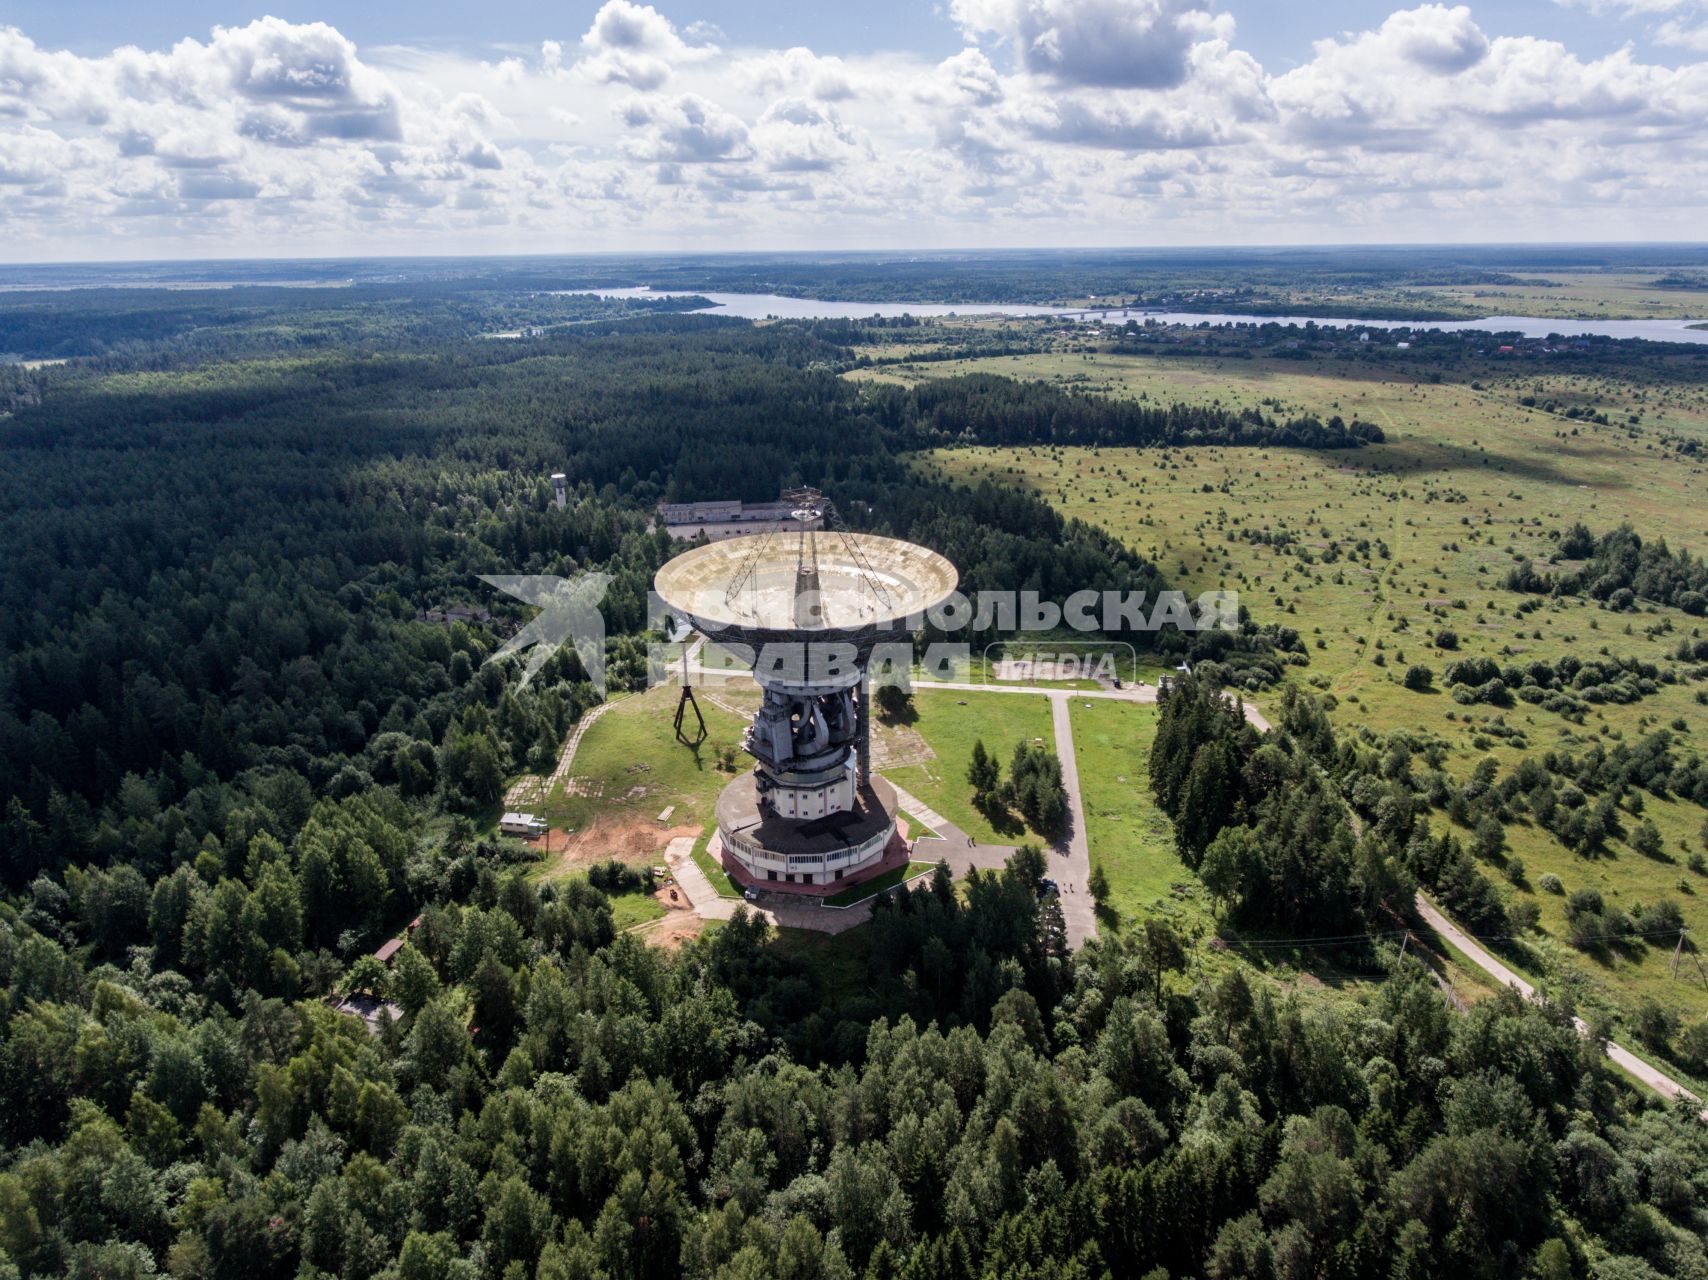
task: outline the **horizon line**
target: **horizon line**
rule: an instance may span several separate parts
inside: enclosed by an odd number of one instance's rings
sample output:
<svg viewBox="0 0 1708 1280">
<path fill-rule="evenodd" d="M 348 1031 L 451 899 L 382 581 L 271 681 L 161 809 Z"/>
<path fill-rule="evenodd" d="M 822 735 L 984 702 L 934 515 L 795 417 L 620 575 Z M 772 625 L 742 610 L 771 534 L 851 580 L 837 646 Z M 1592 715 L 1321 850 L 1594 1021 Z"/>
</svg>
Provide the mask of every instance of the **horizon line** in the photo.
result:
<svg viewBox="0 0 1708 1280">
<path fill-rule="evenodd" d="M 17 260 L 0 259 L 0 271 L 63 268 L 140 267 L 367 262 L 509 262 L 633 258 L 752 258 L 763 259 L 907 255 L 923 259 L 1031 253 L 1070 255 L 1124 255 L 1210 253 L 1273 253 L 1402 251 L 1504 250 L 1687 249 L 1708 251 L 1708 240 L 1598 240 L 1515 240 L 1322 242 L 1282 241 L 1259 243 L 1116 245 L 1073 246 L 1042 244 L 1020 244 L 954 248 L 936 247 L 764 249 L 622 249 L 485 252 L 362 253 L 278 254 Z"/>
</svg>

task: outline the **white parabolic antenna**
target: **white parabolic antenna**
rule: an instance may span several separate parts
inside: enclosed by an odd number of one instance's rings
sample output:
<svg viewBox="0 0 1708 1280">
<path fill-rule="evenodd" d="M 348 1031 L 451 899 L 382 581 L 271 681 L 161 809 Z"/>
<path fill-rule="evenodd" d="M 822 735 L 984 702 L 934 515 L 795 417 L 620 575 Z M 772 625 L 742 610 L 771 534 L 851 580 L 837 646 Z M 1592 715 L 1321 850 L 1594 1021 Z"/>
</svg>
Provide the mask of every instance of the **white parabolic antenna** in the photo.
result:
<svg viewBox="0 0 1708 1280">
<path fill-rule="evenodd" d="M 822 530 L 731 538 L 684 552 L 659 569 L 654 587 L 666 605 L 708 635 L 737 635 L 759 642 L 775 638 L 887 632 L 899 629 L 906 619 L 946 602 L 958 583 L 958 572 L 945 557 L 916 544 L 876 535 Z M 817 612 L 802 612 L 798 606 L 803 591 L 816 591 Z"/>
</svg>

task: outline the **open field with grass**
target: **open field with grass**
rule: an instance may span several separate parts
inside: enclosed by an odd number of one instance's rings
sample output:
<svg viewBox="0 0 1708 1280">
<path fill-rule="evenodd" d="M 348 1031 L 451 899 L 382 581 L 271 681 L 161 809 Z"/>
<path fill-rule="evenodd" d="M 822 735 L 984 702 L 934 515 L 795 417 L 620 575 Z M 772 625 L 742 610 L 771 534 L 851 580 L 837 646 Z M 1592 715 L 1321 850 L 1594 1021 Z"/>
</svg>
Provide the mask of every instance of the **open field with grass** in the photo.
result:
<svg viewBox="0 0 1708 1280">
<path fill-rule="evenodd" d="M 1633 998 L 1649 996 L 1685 1015 L 1708 1015 L 1708 879 L 1688 869 L 1685 849 L 1698 850 L 1703 809 L 1689 803 L 1644 796 L 1643 816 L 1653 820 L 1663 833 L 1666 849 L 1660 858 L 1649 858 L 1614 839 L 1601 856 L 1583 857 L 1565 849 L 1550 833 L 1532 824 L 1508 825 L 1505 859 L 1521 861 L 1525 878 L 1513 895 L 1532 898 L 1540 905 L 1542 934 L 1519 946 L 1517 958 L 1547 986 L 1572 992 L 1582 1005 L 1623 1015 Z M 1688 945 L 1673 973 L 1676 934 L 1637 940 L 1589 954 L 1567 944 L 1566 897 L 1579 889 L 1593 889 L 1626 911 L 1665 897 L 1677 903 L 1695 945 Z M 1545 873 L 1558 876 L 1564 892 L 1546 892 L 1539 883 Z M 1633 829 L 1639 819 L 1625 813 L 1624 819 Z"/>
<path fill-rule="evenodd" d="M 623 698 L 591 725 L 580 743 L 566 784 L 554 788 L 544 803 L 529 806 L 553 827 L 551 849 L 537 865 L 537 873 L 548 878 L 572 872 L 585 864 L 615 858 L 636 865 L 656 865 L 670 838 L 702 832 L 713 822 L 716 796 L 733 775 L 718 768 L 719 749 L 739 745 L 745 722 L 704 697 L 699 698 L 710 736 L 696 748 L 685 747 L 674 738 L 673 715 L 679 692 L 675 687 L 660 687 Z"/>
<path fill-rule="evenodd" d="M 1476 465 L 1485 421 L 1498 430 L 1503 441 L 1515 427 L 1527 426 L 1524 436 L 1573 441 L 1581 457 L 1607 441 L 1583 438 L 1591 426 L 1562 416 L 1571 405 L 1606 413 L 1615 426 L 1638 426 L 1638 452 L 1669 435 L 1708 431 L 1708 348 L 1620 368 L 1614 377 L 1589 361 L 1488 358 L 1445 369 L 1426 361 L 1377 360 L 1339 355 L 1305 361 L 1272 358 L 1184 357 L 1168 351 L 1117 352 L 1109 341 L 1086 335 L 1060 341 L 1056 349 L 1034 353 L 852 369 L 844 378 L 910 384 L 969 373 L 995 374 L 1166 406 L 1176 403 L 1259 409 L 1276 418 L 1307 412 L 1370 420 L 1390 434 L 1415 426 L 1426 439 L 1459 446 Z"/>
<path fill-rule="evenodd" d="M 982 843 L 1013 844 L 1030 837 L 1017 820 L 997 830 L 986 815 L 974 807 L 967 777 L 974 744 L 980 739 L 1001 764 L 1005 778 L 1017 743 L 1039 738 L 1052 746 L 1054 741 L 1050 708 L 1046 697 L 1001 693 L 979 694 L 918 686 L 912 701 L 916 718 L 909 726 L 928 743 L 935 757 L 923 763 L 885 770 L 886 776 Z"/>
<path fill-rule="evenodd" d="M 620 931 L 661 918 L 666 914 L 666 908 L 650 894 L 643 892 L 632 892 L 611 897 L 614 927 Z"/>
<path fill-rule="evenodd" d="M 1182 587 L 1237 589 L 1257 615 L 1297 627 L 1310 650 L 1309 676 L 1329 678 L 1338 696 L 1374 694 L 1401 662 L 1445 661 L 1428 637 L 1444 625 L 1460 634 L 1460 653 L 1510 650 L 1540 656 L 1608 647 L 1646 657 L 1667 651 L 1696 622 L 1673 610 L 1609 616 L 1592 604 L 1565 602 L 1519 619 L 1513 611 L 1528 598 L 1494 586 L 1520 557 L 1543 558 L 1554 550 L 1550 536 L 1577 518 L 1600 531 L 1629 518 L 1645 536 L 1691 547 L 1708 544 L 1708 513 L 1695 498 L 1708 483 L 1708 467 L 1662 446 L 1661 436 L 1708 442 L 1708 399 L 1701 390 L 1601 395 L 1587 377 L 1506 386 L 1406 383 L 1229 361 L 1225 367 L 1180 367 L 1146 357 L 1105 357 L 1121 394 L 1162 401 L 1213 401 L 1280 414 L 1309 411 L 1372 420 L 1388 434 L 1387 443 L 1355 451 L 1195 448 L 1167 450 L 967 449 L 930 454 L 921 465 L 942 475 L 1034 487 L 1066 513 L 1103 526 L 1155 561 Z M 1545 395 L 1599 399 L 1607 410 L 1641 413 L 1643 423 L 1605 426 L 1566 419 L 1517 403 L 1542 385 Z"/>
<path fill-rule="evenodd" d="M 1513 273 L 1521 283 L 1506 285 L 1440 285 L 1417 291 L 1401 290 L 1423 301 L 1436 302 L 1477 315 L 1512 315 L 1609 319 L 1671 319 L 1708 317 L 1708 286 L 1693 288 L 1656 287 L 1655 282 L 1665 272 L 1650 270 L 1638 272 L 1559 272 L 1544 274 Z"/>
<path fill-rule="evenodd" d="M 715 767 L 719 747 L 738 746 L 746 726 L 739 718 L 714 705 L 702 705 L 710 736 L 697 749 L 684 746 L 674 738 L 673 715 L 679 692 L 675 687 L 660 687 L 624 698 L 587 731 L 572 765 L 569 794 L 554 804 L 552 815 L 579 827 L 596 813 L 622 810 L 651 816 L 674 804 L 673 824 L 709 823 L 716 795 L 732 776 Z"/>
<path fill-rule="evenodd" d="M 1547 560 L 1557 531 L 1580 519 L 1598 533 L 1629 519 L 1644 537 L 1694 549 L 1708 548 L 1708 468 L 1677 450 L 1678 441 L 1708 442 L 1708 409 L 1702 389 L 1663 378 L 1616 384 L 1585 373 L 1415 383 L 1254 362 L 1182 367 L 1148 358 L 1099 356 L 1093 365 L 1117 395 L 1263 406 L 1267 412 L 1355 416 L 1382 426 L 1385 444 L 1339 453 L 1259 449 L 963 449 L 929 455 L 919 464 L 946 476 L 1032 486 L 1065 512 L 1112 530 L 1187 589 L 1235 588 L 1258 618 L 1296 628 L 1310 656 L 1294 677 L 1334 700 L 1333 718 L 1342 731 L 1377 738 L 1401 728 L 1438 740 L 1447 772 L 1462 779 L 1486 756 L 1507 771 L 1525 755 L 1608 746 L 1668 727 L 1686 755 L 1708 734 L 1708 713 L 1695 697 L 1707 684 L 1672 654 L 1680 638 L 1708 634 L 1704 620 L 1653 604 L 1620 614 L 1591 601 L 1527 596 L 1496 585 L 1521 557 Z M 1674 979 L 1671 945 L 1640 945 L 1593 957 L 1566 946 L 1564 899 L 1535 889 L 1542 874 L 1553 873 L 1570 889 L 1592 887 L 1623 908 L 1671 897 L 1696 936 L 1708 938 L 1708 879 L 1688 869 L 1704 814 L 1697 805 L 1646 798 L 1645 812 L 1664 834 L 1665 860 L 1646 858 L 1622 839 L 1610 839 L 1602 857 L 1580 857 L 1537 826 L 1511 825 L 1508 855 L 1522 860 L 1524 877 L 1510 885 L 1496 863 L 1484 867 L 1513 898 L 1536 897 L 1544 933 L 1528 963 L 1544 986 L 1572 989 L 1583 1003 L 1623 1011 L 1644 994 L 1684 1013 L 1708 1013 L 1708 985 L 1687 952 Z M 1446 663 L 1467 656 L 1521 663 L 1565 657 L 1636 656 L 1680 677 L 1633 703 L 1592 705 L 1581 722 L 1520 701 L 1508 708 L 1460 705 L 1439 688 Z M 1608 426 L 1518 403 L 1521 394 L 1607 413 Z M 1081 747 L 1094 857 L 1099 855 L 1099 802 L 1088 799 L 1101 770 L 1087 767 Z M 1439 691 L 1418 693 L 1401 683 L 1412 663 L 1432 667 Z M 1436 642 L 1443 628 L 1453 632 L 1453 649 Z"/>
<path fill-rule="evenodd" d="M 1195 874 L 1182 863 L 1175 852 L 1172 823 L 1153 801 L 1149 777 L 1149 757 L 1158 717 L 1156 706 L 1103 700 L 1072 702 L 1070 711 L 1092 863 L 1103 870 L 1110 883 L 1111 895 L 1100 911 L 1100 927 L 1121 927 L 1143 917 L 1162 913 L 1184 930 L 1209 920 L 1209 904 Z"/>
</svg>

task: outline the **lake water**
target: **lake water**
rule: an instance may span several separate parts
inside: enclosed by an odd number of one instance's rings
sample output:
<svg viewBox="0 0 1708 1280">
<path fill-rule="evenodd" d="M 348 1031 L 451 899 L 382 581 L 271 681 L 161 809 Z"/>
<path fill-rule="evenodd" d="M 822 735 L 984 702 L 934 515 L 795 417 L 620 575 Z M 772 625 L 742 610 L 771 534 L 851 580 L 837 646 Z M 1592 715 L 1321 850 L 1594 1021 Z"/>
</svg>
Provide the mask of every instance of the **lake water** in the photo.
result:
<svg viewBox="0 0 1708 1280">
<path fill-rule="evenodd" d="M 856 319 L 903 316 L 932 317 L 987 315 L 1075 317 L 1122 324 L 1129 319 L 1175 325 L 1279 324 L 1304 326 L 1459 331 L 1517 332 L 1529 338 L 1582 335 L 1708 344 L 1708 329 L 1691 329 L 1704 320 L 1581 320 L 1511 316 L 1455 321 L 1411 321 L 1299 316 L 1262 316 L 1186 311 L 1076 309 L 1022 304 L 951 304 L 835 301 L 766 294 L 654 290 L 642 287 L 598 291 L 600 296 L 616 298 L 698 296 L 707 298 L 717 314 L 749 319 Z"/>
<path fill-rule="evenodd" d="M 732 293 L 688 290 L 655 290 L 644 287 L 593 290 L 604 298 L 630 298 L 699 296 L 709 300 L 716 313 L 745 319 L 864 319 L 876 316 L 890 318 L 903 316 L 936 317 L 979 315 L 1052 316 L 1067 314 L 1062 308 L 1023 304 L 954 304 L 851 302 L 789 297 L 780 295 Z"/>
</svg>

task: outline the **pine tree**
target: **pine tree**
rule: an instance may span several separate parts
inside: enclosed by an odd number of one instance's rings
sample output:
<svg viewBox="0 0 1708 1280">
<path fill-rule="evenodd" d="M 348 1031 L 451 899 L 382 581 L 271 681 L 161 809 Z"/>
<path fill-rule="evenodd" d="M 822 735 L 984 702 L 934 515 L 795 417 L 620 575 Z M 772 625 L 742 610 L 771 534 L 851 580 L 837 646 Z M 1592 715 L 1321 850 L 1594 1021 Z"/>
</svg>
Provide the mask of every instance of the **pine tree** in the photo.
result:
<svg viewBox="0 0 1708 1280">
<path fill-rule="evenodd" d="M 975 741 L 967 777 L 975 792 L 975 802 L 983 804 L 1000 786 L 1000 765 L 987 751 L 981 739 Z"/>
</svg>

